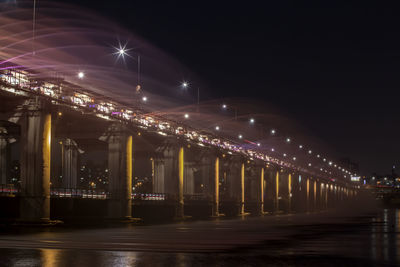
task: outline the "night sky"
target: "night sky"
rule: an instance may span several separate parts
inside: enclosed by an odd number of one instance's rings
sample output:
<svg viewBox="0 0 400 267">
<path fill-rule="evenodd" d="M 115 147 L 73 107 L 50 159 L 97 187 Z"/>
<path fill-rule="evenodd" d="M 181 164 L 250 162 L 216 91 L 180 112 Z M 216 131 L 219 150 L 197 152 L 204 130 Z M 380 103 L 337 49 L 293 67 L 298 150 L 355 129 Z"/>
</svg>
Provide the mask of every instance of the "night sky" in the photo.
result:
<svg viewBox="0 0 400 267">
<path fill-rule="evenodd" d="M 400 18 L 396 7 L 382 6 L 323 3 L 319 5 L 300 5 L 295 2 L 273 1 L 252 1 L 176 1 L 130 1 L 116 0 L 103 2 L 84 0 L 62 0 L 94 10 L 140 35 L 181 62 L 200 78 L 207 89 L 209 98 L 226 97 L 251 97 L 265 100 L 266 105 L 271 104 L 278 107 L 331 146 L 336 148 L 341 155 L 348 156 L 359 163 L 364 175 L 372 172 L 389 173 L 393 164 L 400 164 L 398 135 L 400 127 L 400 120 L 398 108 L 400 81 Z"/>
</svg>

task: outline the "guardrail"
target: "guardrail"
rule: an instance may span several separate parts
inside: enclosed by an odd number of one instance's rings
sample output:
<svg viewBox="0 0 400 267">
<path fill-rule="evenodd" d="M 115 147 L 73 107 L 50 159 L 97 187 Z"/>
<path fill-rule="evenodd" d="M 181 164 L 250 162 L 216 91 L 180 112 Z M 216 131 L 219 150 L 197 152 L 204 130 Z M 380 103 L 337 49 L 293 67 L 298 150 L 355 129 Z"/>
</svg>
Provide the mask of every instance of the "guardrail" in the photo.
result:
<svg viewBox="0 0 400 267">
<path fill-rule="evenodd" d="M 169 199 L 166 193 L 132 193 L 132 198 L 133 200 L 154 201 L 164 201 L 168 199 Z"/>
<path fill-rule="evenodd" d="M 19 193 L 21 191 L 13 186 L 15 185 L 13 185 L 1 184 L 0 187 L 0 194 L 3 195 L 15 195 Z"/>
<path fill-rule="evenodd" d="M 51 197 L 66 198 L 79 198 L 98 199 L 107 199 L 107 192 L 103 191 L 92 190 L 78 189 L 58 188 L 53 188 L 55 189 L 51 189 L 50 193 Z"/>
<path fill-rule="evenodd" d="M 108 199 L 111 197 L 109 192 L 102 190 L 94 190 L 71 188 L 51 188 L 50 192 L 50 196 L 54 198 L 75 198 L 98 199 Z M 164 193 L 132 193 L 131 196 L 133 201 L 177 201 L 177 196 Z M 20 190 L 13 185 L 0 184 L 0 195 L 16 195 L 20 194 Z M 212 197 L 202 194 L 191 194 L 193 195 L 184 194 L 184 201 L 210 201 Z"/>
</svg>

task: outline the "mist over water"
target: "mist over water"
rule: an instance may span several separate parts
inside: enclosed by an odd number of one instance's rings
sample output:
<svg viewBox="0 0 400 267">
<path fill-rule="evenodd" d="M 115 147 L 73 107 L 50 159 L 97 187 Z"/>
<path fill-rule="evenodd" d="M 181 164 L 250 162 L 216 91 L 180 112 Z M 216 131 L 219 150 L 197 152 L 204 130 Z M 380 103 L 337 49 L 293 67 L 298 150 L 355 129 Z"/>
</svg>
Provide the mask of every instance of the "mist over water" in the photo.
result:
<svg viewBox="0 0 400 267">
<path fill-rule="evenodd" d="M 334 210 L 304 214 L 297 214 L 198 221 L 157 225 L 128 226 L 91 229 L 58 228 L 36 229 L 29 233 L 15 233 L 10 230 L 2 233 L 0 240 L 1 262 L 7 266 L 85 266 L 89 265 L 102 266 L 239 266 L 281 265 L 302 266 L 337 266 L 360 265 L 367 266 L 380 264 L 395 265 L 400 263 L 400 241 L 398 235 L 400 231 L 400 209 L 389 209 L 380 207 L 371 196 L 362 196 L 358 201 L 348 202 Z"/>
</svg>

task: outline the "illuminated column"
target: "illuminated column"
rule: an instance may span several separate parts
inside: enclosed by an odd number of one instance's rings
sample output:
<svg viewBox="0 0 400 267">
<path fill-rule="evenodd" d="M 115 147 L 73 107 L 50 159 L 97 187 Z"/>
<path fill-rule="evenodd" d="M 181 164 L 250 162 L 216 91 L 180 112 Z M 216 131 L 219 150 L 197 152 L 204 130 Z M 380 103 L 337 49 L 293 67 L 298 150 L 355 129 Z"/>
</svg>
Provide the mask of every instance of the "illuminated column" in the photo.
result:
<svg viewBox="0 0 400 267">
<path fill-rule="evenodd" d="M 220 171 L 219 162 L 219 157 L 216 157 L 214 167 L 215 167 L 214 172 L 214 188 L 213 205 L 212 210 L 213 216 L 219 216 L 219 175 Z"/>
<path fill-rule="evenodd" d="M 317 182 L 318 181 L 314 180 L 313 187 L 313 209 L 316 210 L 317 208 Z"/>
<path fill-rule="evenodd" d="M 63 188 L 77 188 L 78 172 L 78 152 L 79 154 L 78 148 L 76 142 L 68 138 L 62 142 L 62 182 Z"/>
<path fill-rule="evenodd" d="M 291 207 L 292 191 L 292 175 L 290 172 L 288 175 L 288 197 L 287 195 L 288 199 L 288 212 L 291 212 Z"/>
<path fill-rule="evenodd" d="M 307 212 L 311 211 L 310 210 L 310 180 L 308 177 L 306 180 L 306 202 Z"/>
<path fill-rule="evenodd" d="M 275 178 L 275 212 L 278 212 L 279 210 L 279 174 L 280 176 L 279 171 L 276 171 Z"/>
<path fill-rule="evenodd" d="M 183 192 L 184 172 L 184 149 L 185 148 L 181 147 L 179 149 L 179 156 L 178 154 L 179 160 L 178 166 L 179 174 L 178 194 L 179 197 L 178 200 L 178 211 L 177 213 L 178 217 L 184 217 L 184 199 Z"/>
<path fill-rule="evenodd" d="M 259 183 L 260 188 L 259 197 L 259 214 L 263 214 L 264 212 L 264 180 L 265 180 L 264 175 L 264 167 L 261 167 L 260 180 L 260 185 Z"/>
<path fill-rule="evenodd" d="M 243 162 L 241 165 L 240 184 L 241 182 L 240 188 L 241 200 L 240 204 L 240 208 L 239 212 L 240 214 L 244 214 L 245 196 L 245 182 L 244 184 L 245 178 L 245 165 Z"/>
<path fill-rule="evenodd" d="M 20 161 L 21 165 L 21 191 L 20 214 L 22 220 L 27 221 L 48 221 L 50 218 L 50 173 L 51 129 L 51 114 L 46 112 L 42 104 L 37 102 L 28 106 L 27 111 L 23 116 L 21 122 L 21 157 Z"/>
<path fill-rule="evenodd" d="M 113 219 L 130 219 L 132 215 L 132 159 L 133 161 L 132 148 L 133 145 L 132 136 L 119 129 L 109 137 L 108 144 L 108 158 L 109 180 L 109 188 L 110 198 L 108 201 L 108 218 Z"/>
</svg>

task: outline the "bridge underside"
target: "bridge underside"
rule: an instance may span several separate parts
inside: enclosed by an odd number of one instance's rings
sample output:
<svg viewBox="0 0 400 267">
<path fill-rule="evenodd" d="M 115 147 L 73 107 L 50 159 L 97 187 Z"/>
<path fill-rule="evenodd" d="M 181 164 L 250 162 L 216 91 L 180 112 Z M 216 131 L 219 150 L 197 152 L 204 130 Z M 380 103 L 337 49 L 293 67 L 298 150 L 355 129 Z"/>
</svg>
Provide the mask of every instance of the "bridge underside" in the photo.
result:
<svg viewBox="0 0 400 267">
<path fill-rule="evenodd" d="M 11 183 L 19 193 L 6 194 L 0 201 L 10 201 L 18 212 L 14 211 L 13 215 L 25 221 L 47 221 L 53 218 L 64 218 L 70 216 L 96 216 L 111 219 L 129 219 L 136 214 L 172 214 L 176 218 L 183 218 L 187 215 L 203 214 L 205 216 L 234 215 L 313 211 L 326 209 L 355 196 L 357 192 L 350 186 L 329 181 L 303 173 L 260 161 L 248 159 L 241 155 L 235 155 L 212 147 L 200 146 L 180 136 L 167 136 L 145 128 L 128 124 L 122 121 L 99 118 L 96 114 L 83 112 L 64 105 L 56 105 L 41 98 L 18 97 L 0 92 L 0 155 L 1 179 L 4 188 L 12 188 Z M 92 173 L 93 181 L 83 181 L 81 175 L 84 158 L 93 160 L 106 162 L 107 176 L 100 180 Z M 75 192 L 82 189 L 92 190 L 92 197 L 71 193 L 62 195 L 58 192 Z M 19 169 L 18 182 L 10 177 L 11 167 Z M 93 186 L 94 181 L 103 187 L 99 188 Z M 12 167 L 13 160 L 19 163 Z M 96 200 L 93 195 L 100 196 Z M 92 204 L 94 209 L 89 211 Z"/>
</svg>

